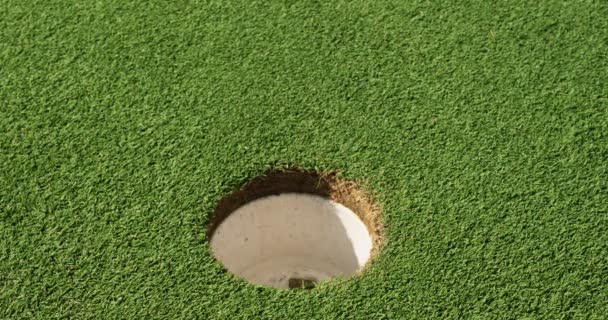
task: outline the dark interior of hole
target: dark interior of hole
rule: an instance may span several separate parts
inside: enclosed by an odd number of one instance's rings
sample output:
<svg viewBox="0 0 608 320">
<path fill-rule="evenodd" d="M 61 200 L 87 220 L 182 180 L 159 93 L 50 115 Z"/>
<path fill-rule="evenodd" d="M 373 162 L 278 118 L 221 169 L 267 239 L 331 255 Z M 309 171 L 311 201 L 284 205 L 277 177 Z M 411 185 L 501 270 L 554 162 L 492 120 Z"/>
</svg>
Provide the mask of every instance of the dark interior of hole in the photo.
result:
<svg viewBox="0 0 608 320">
<path fill-rule="evenodd" d="M 317 282 L 316 279 L 306 278 L 290 278 L 288 281 L 288 285 L 289 289 L 306 289 L 308 290 L 314 288 Z"/>
</svg>

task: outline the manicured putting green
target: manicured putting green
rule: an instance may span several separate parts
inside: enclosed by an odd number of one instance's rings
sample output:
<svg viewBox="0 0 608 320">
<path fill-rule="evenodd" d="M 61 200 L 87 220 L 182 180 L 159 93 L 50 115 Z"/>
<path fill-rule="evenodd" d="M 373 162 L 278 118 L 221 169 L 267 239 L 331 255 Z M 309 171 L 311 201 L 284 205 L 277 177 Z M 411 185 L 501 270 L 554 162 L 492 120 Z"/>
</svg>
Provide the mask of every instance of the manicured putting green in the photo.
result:
<svg viewBox="0 0 608 320">
<path fill-rule="evenodd" d="M 365 1 L 246 1 L 4 0 L 0 6 L 0 319 L 343 319 L 606 319 L 608 304 L 608 7 L 607 1 Z M 359 275 L 335 277 L 316 283 L 305 275 L 292 276 L 286 286 L 311 290 L 281 290 L 248 283 L 214 258 L 209 231 L 219 226 L 218 212 L 231 212 L 229 198 L 252 180 L 296 167 L 302 172 L 331 173 L 327 180 L 351 182 L 350 190 L 365 190 L 381 213 L 382 222 L 369 229 L 373 244 L 370 261 Z M 362 218 L 367 227 L 379 216 L 373 214 Z"/>
</svg>

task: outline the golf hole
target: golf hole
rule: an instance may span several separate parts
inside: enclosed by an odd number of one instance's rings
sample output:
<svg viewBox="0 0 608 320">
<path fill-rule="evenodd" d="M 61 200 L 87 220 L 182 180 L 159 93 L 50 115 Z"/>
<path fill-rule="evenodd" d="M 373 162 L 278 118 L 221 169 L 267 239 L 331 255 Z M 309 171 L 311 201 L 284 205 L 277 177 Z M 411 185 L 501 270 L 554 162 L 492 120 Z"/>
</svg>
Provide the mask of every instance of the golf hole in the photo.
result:
<svg viewBox="0 0 608 320">
<path fill-rule="evenodd" d="M 252 283 L 280 289 L 311 288 L 317 283 L 337 276 L 348 277 L 359 273 L 375 254 L 381 241 L 381 229 L 379 221 L 379 210 L 368 195 L 356 183 L 343 180 L 335 174 L 322 174 L 297 170 L 282 170 L 255 179 L 220 201 L 209 229 L 210 243 L 214 256 L 233 274 Z"/>
</svg>

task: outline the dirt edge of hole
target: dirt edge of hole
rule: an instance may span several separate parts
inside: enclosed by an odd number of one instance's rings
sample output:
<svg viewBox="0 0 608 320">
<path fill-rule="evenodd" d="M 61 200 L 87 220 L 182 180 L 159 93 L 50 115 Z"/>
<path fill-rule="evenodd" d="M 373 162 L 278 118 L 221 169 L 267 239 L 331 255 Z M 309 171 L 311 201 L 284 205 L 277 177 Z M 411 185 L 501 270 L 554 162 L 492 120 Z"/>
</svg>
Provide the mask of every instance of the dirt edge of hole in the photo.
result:
<svg viewBox="0 0 608 320">
<path fill-rule="evenodd" d="M 275 169 L 246 183 L 237 190 L 223 197 L 216 207 L 207 229 L 207 238 L 211 241 L 214 232 L 225 218 L 242 206 L 252 201 L 269 196 L 287 193 L 302 193 L 318 195 L 332 200 L 343 205 L 353 211 L 365 225 L 372 239 L 372 249 L 370 258 L 360 272 L 366 269 L 377 256 L 385 241 L 383 234 L 383 224 L 380 207 L 369 193 L 364 190 L 359 183 L 345 179 L 335 172 L 319 172 L 291 167 L 289 168 Z"/>
</svg>

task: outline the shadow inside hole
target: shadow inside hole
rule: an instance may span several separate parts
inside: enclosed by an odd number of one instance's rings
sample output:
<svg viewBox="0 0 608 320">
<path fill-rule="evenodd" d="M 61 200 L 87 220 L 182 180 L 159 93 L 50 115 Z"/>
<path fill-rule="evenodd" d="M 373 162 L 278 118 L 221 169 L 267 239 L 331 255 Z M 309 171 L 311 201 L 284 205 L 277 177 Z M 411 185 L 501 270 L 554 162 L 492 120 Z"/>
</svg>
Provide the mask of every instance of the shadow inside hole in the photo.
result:
<svg viewBox="0 0 608 320">
<path fill-rule="evenodd" d="M 294 278 L 290 278 L 288 281 L 288 288 L 291 289 L 304 289 L 309 290 L 315 287 L 317 282 L 315 279 L 310 279 Z"/>
</svg>

